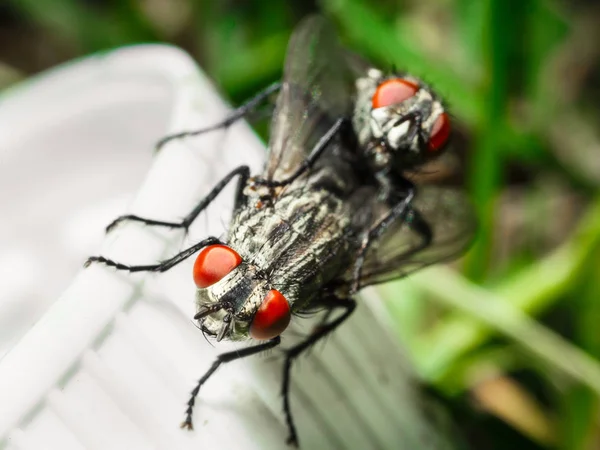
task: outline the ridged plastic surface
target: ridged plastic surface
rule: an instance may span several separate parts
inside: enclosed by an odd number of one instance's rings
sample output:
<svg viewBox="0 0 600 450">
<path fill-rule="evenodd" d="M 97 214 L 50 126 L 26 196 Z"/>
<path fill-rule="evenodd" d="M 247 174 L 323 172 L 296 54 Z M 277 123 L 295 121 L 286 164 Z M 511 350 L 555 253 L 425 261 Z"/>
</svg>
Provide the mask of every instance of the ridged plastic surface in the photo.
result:
<svg viewBox="0 0 600 450">
<path fill-rule="evenodd" d="M 179 429 L 190 390 L 219 353 L 247 344 L 208 343 L 193 323 L 195 287 L 191 275 L 192 259 L 166 273 L 155 275 L 123 273 L 98 265 L 80 271 L 69 288 L 0 360 L 0 448 L 12 449 L 284 449 L 286 433 L 280 396 L 282 364 L 281 350 L 224 365 L 202 389 L 196 404 L 193 433 Z M 437 448 L 433 431 L 422 417 L 402 352 L 373 312 L 377 299 L 365 297 L 350 322 L 296 363 L 292 385 L 292 407 L 303 449 L 400 449 Z M 173 47 L 143 46 L 129 48 L 79 62 L 42 77 L 11 96 L 9 104 L 19 104 L 19 95 L 30 95 L 31 89 L 64 89 L 65 98 L 90 96 L 90 100 L 62 106 L 56 126 L 85 109 L 101 103 L 103 114 L 110 113 L 110 94 L 94 99 L 93 92 L 101 83 L 121 80 L 170 92 L 170 132 L 210 125 L 226 115 L 225 105 L 188 56 Z M 131 213 L 168 221 L 183 217 L 217 180 L 235 166 L 248 163 L 256 174 L 265 156 L 264 147 L 245 124 L 241 123 L 224 132 L 172 142 L 158 154 L 130 209 Z M 210 234 L 219 236 L 227 225 L 233 199 L 229 187 L 197 222 L 185 240 L 181 233 L 125 224 L 107 235 L 98 253 L 127 264 L 146 264 L 167 257 Z M 311 321 L 294 317 L 292 327 L 283 336 L 284 347 L 311 329 Z M 73 142 L 85 151 L 85 132 L 81 142 Z"/>
</svg>

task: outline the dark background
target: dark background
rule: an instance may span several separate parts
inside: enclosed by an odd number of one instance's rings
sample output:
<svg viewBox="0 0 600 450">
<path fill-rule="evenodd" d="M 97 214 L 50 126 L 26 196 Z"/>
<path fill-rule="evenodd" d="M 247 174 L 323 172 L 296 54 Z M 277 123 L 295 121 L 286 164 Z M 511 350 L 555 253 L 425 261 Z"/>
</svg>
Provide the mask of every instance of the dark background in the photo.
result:
<svg viewBox="0 0 600 450">
<path fill-rule="evenodd" d="M 17 0 L 0 3 L 0 89 L 73 58 L 129 44 L 145 42 L 170 42 L 189 51 L 235 105 L 279 77 L 289 36 L 296 23 L 310 12 L 321 11 L 333 21 L 344 43 L 382 68 L 399 67 L 427 80 L 448 103 L 456 122 L 456 142 L 467 155 L 466 183 L 478 213 L 480 228 L 475 246 L 455 266 L 462 275 L 452 273 L 450 281 L 468 282 L 443 285 L 439 290 L 422 288 L 437 282 L 436 271 L 419 276 L 409 289 L 395 282 L 383 288 L 391 314 L 423 380 L 450 408 L 453 418 L 474 448 L 556 448 L 573 450 L 600 448 L 598 423 L 600 375 L 600 163 L 600 5 L 590 1 L 498 0 L 478 1 L 462 0 L 340 0 L 271 2 L 263 1 L 119 0 Z M 493 305 L 500 301 L 511 314 L 504 318 Z M 474 298 L 471 309 L 460 307 L 462 299 Z M 536 322 L 521 322 L 523 315 L 534 317 Z"/>
</svg>

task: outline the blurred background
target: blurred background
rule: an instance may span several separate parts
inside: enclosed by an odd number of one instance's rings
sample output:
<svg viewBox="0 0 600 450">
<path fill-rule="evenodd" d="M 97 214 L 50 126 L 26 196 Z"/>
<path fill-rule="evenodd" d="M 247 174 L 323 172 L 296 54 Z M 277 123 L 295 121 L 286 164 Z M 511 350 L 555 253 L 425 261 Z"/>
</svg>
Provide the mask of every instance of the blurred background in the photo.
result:
<svg viewBox="0 0 600 450">
<path fill-rule="evenodd" d="M 0 4 L 0 89 L 5 89 L 37 73 L 77 57 L 135 43 L 164 41 L 181 47 L 193 55 L 232 104 L 240 104 L 269 83 L 280 78 L 286 46 L 293 27 L 303 16 L 319 10 L 333 21 L 344 43 L 379 67 L 404 69 L 431 83 L 455 115 L 456 143 L 465 152 L 467 165 L 465 181 L 481 222 L 477 240 L 467 255 L 450 270 L 434 268 L 403 281 L 380 287 L 399 338 L 407 346 L 416 370 L 427 389 L 448 408 L 452 420 L 470 447 L 488 449 L 600 449 L 600 434 L 600 176 L 600 5 L 593 1 L 507 0 L 404 0 L 340 0 L 269 2 L 259 0 L 206 2 L 187 0 L 6 0 Z M 7 253 L 0 262 L 11 265 Z"/>
</svg>

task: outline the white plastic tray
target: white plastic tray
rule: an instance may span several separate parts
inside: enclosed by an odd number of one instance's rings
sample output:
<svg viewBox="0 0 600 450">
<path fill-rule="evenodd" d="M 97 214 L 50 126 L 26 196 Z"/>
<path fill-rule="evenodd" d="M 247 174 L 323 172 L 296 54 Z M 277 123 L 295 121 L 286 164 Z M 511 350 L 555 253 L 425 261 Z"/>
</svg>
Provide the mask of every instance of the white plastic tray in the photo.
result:
<svg viewBox="0 0 600 450">
<path fill-rule="evenodd" d="M 141 172 L 150 162 L 154 142 L 165 133 L 210 125 L 226 115 L 227 108 L 187 54 L 168 46 L 139 46 L 85 59 L 53 71 L 5 95 L 0 104 L 0 168 L 15 182 L 58 175 L 30 189 L 40 200 L 19 206 L 19 191 L 4 196 L 10 211 L 41 211 L 34 228 L 39 234 L 47 221 L 55 221 L 58 236 L 46 235 L 37 248 L 49 245 L 48 252 L 38 254 L 16 247 L 12 253 L 26 262 L 11 266 L 11 257 L 0 257 L 14 281 L 29 280 L 0 285 L 0 324 L 15 325 L 0 341 L 4 355 L 0 362 L 0 449 L 284 449 L 286 433 L 280 395 L 282 360 L 278 351 L 224 365 L 202 389 L 196 404 L 193 433 L 179 429 L 190 389 L 219 353 L 237 347 L 231 343 L 209 344 L 193 323 L 195 287 L 191 279 L 192 259 L 162 275 L 125 274 L 100 266 L 81 269 L 66 292 L 54 302 L 56 285 L 45 291 L 43 280 L 70 276 L 88 254 L 101 254 L 129 264 L 155 262 L 210 234 L 219 235 L 227 224 L 232 203 L 232 190 L 226 190 L 198 220 L 185 242 L 181 233 L 125 224 L 106 237 L 101 248 L 97 244 L 103 226 L 123 210 L 124 193 L 141 180 Z M 303 449 L 410 449 L 443 447 L 422 415 L 402 352 L 368 305 L 377 306 L 374 295 L 364 296 L 352 320 L 296 364 L 292 386 L 292 407 Z M 256 173 L 263 163 L 264 147 L 247 126 L 241 123 L 222 133 L 172 142 L 157 155 L 129 211 L 143 216 L 166 220 L 182 217 L 230 168 L 247 162 Z M 310 325 L 297 318 L 290 331 L 283 335 L 284 344 Z M 42 281 L 35 296 L 18 291 Z M 25 233 L 28 222 L 21 217 L 23 225 L 12 230 Z M 20 161 L 24 151 L 32 155 Z"/>
</svg>

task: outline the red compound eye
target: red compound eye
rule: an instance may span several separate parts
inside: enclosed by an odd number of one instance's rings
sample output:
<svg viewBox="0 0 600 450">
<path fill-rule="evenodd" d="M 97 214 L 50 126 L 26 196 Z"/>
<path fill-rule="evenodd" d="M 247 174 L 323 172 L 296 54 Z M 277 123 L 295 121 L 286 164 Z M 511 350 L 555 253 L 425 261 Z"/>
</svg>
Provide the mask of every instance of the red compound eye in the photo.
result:
<svg viewBox="0 0 600 450">
<path fill-rule="evenodd" d="M 268 340 L 280 335 L 287 327 L 291 319 L 290 305 L 283 295 L 278 291 L 273 289 L 269 291 L 255 315 L 250 326 L 250 334 L 252 338 L 259 340 Z"/>
<path fill-rule="evenodd" d="M 194 281 L 198 288 L 206 288 L 216 283 L 228 274 L 241 263 L 242 259 L 239 254 L 229 247 L 224 245 L 217 244 L 208 246 L 201 250 L 194 264 L 193 273 Z"/>
<path fill-rule="evenodd" d="M 435 152 L 445 145 L 450 135 L 450 121 L 448 116 L 446 113 L 442 113 L 437 119 L 432 128 L 428 147 L 430 152 Z"/>
<path fill-rule="evenodd" d="M 379 85 L 372 99 L 372 108 L 374 109 L 400 103 L 415 95 L 419 89 L 418 85 L 408 80 L 400 78 L 396 78 L 385 81 Z"/>
</svg>

